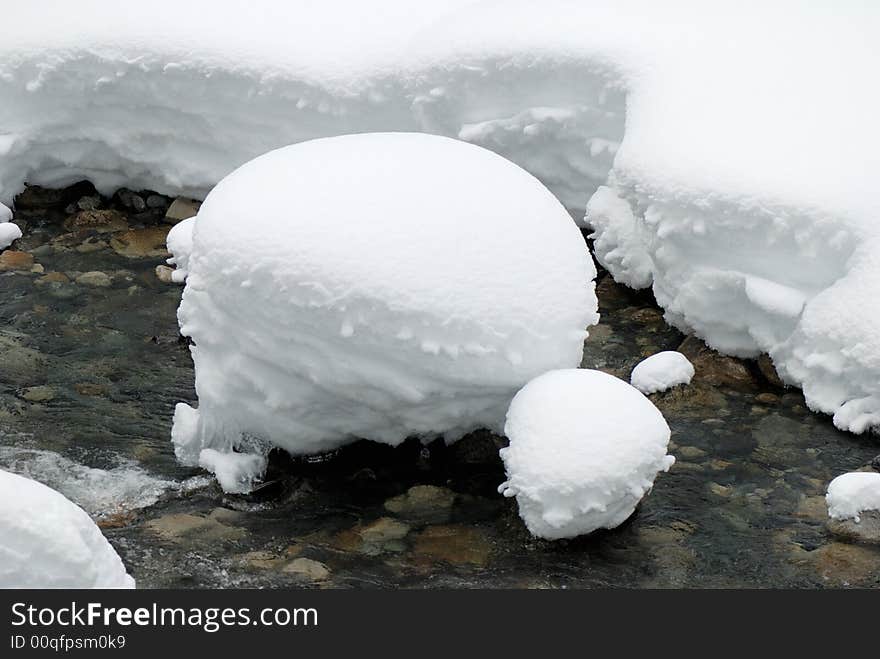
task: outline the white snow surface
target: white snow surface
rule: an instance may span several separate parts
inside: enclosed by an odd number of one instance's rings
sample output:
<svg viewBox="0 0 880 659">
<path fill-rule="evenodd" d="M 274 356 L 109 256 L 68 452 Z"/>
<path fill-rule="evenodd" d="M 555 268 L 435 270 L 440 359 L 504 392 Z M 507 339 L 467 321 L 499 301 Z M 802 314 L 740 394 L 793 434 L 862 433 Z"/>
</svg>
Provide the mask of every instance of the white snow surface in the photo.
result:
<svg viewBox="0 0 880 659">
<path fill-rule="evenodd" d="M 40 483 L 0 469 L 0 588 L 134 588 L 134 580 L 127 573 L 121 559 L 86 512 L 56 491 Z"/>
<path fill-rule="evenodd" d="M 192 251 L 193 233 L 195 217 L 183 220 L 175 225 L 169 232 L 166 238 L 166 245 L 172 256 L 166 260 L 171 265 L 176 265 L 175 269 L 172 273 L 172 281 L 176 283 L 183 283 L 188 275 L 188 269 L 189 255 Z"/>
<path fill-rule="evenodd" d="M 510 398 L 530 379 L 547 370 L 579 365 L 587 327 L 598 322 L 594 264 L 577 228 L 560 202 L 530 174 L 491 151 L 453 139 L 417 133 L 375 133 L 318 139 L 273 151 L 241 167 L 212 189 L 193 224 L 191 252 L 172 249 L 177 261 L 184 255 L 189 273 L 178 313 L 182 334 L 192 337 L 198 410 L 178 404 L 172 434 L 179 459 L 213 470 L 226 490 L 242 491 L 266 462 L 243 457 L 276 444 L 295 454 L 318 453 L 362 437 L 395 445 L 411 435 L 443 435 L 450 441 L 481 426 L 500 430 Z"/>
<path fill-rule="evenodd" d="M 880 121 L 880 86 L 871 83 L 880 67 L 880 4 L 858 0 L 831 3 L 669 0 L 573 0 L 413 3 L 402 0 L 291 0 L 204 0 L 128 3 L 124 12 L 109 0 L 82 0 L 65 6 L 50 0 L 32 0 L 5 7 L 0 61 L 0 201 L 9 203 L 26 181 L 58 186 L 88 176 L 106 193 L 121 185 L 201 197 L 226 174 L 260 153 L 291 143 L 334 134 L 389 130 L 437 133 L 480 144 L 520 164 L 546 184 L 569 209 L 587 209 L 598 258 L 618 280 L 639 287 L 652 286 L 671 323 L 695 332 L 723 352 L 746 356 L 768 351 L 785 381 L 802 386 L 811 408 L 834 414 L 837 426 L 857 432 L 880 424 L 880 305 L 864 303 L 880 296 Z"/>
<path fill-rule="evenodd" d="M 642 361 L 632 370 L 630 383 L 643 394 L 661 392 L 673 387 L 684 384 L 689 384 L 695 373 L 694 367 L 682 353 L 675 351 L 663 351 L 649 357 Z"/>
<path fill-rule="evenodd" d="M 630 516 L 641 499 L 649 492 L 658 473 L 669 469 L 675 458 L 666 453 L 671 431 L 658 409 L 642 394 L 624 381 L 599 371 L 583 369 L 564 369 L 549 372 L 534 379 L 516 394 L 507 413 L 505 431 L 511 444 L 500 451 L 509 479 L 498 488 L 506 496 L 516 496 L 520 515 L 533 535 L 549 539 L 568 538 L 619 525 Z"/>
<path fill-rule="evenodd" d="M 866 511 L 880 511 L 880 473 L 874 472 L 850 472 L 837 477 L 831 481 L 827 490 L 826 499 L 829 516 L 835 520 L 853 519 L 856 523 L 860 523 L 860 514 Z"/>
</svg>

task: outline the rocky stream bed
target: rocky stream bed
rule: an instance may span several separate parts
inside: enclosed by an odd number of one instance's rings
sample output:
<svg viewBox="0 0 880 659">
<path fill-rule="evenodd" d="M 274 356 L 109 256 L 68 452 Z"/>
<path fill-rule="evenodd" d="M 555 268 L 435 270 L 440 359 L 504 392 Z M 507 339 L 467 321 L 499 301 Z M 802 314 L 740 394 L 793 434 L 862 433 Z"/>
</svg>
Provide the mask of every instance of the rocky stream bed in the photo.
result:
<svg viewBox="0 0 880 659">
<path fill-rule="evenodd" d="M 0 465 L 48 482 L 93 514 L 141 587 L 707 587 L 880 586 L 880 520 L 867 515 L 861 527 L 828 524 L 824 495 L 829 480 L 847 470 L 880 468 L 877 436 L 856 436 L 835 430 L 829 418 L 809 412 L 799 391 L 781 387 L 767 360 L 745 361 L 721 356 L 666 325 L 650 293 L 630 291 L 601 273 L 598 290 L 602 319 L 586 343 L 583 365 L 625 377 L 642 357 L 667 349 L 685 351 L 697 369 L 693 384 L 651 397 L 672 427 L 675 462 L 630 520 L 617 529 L 570 541 L 547 542 L 531 539 L 518 518 L 515 503 L 495 492 L 505 475 L 497 452 L 505 439 L 479 431 L 450 446 L 411 440 L 396 448 L 362 441 L 326 456 L 300 460 L 273 453 L 265 485 L 249 496 L 226 496 L 208 476 L 176 464 L 168 434 L 175 402 L 194 402 L 193 373 L 187 342 L 178 335 L 175 313 L 183 288 L 168 282 L 164 242 L 171 220 L 192 211 L 186 203 L 155 195 L 122 191 L 110 199 L 99 197 L 87 183 L 62 190 L 29 189 L 16 200 L 16 220 L 25 236 L 0 256 Z"/>
</svg>

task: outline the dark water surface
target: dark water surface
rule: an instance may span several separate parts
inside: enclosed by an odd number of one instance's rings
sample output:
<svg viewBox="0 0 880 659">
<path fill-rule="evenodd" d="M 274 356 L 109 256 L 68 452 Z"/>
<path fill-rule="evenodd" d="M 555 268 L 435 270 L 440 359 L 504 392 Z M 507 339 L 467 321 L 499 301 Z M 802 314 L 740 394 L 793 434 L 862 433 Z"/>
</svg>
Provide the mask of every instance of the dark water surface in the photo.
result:
<svg viewBox="0 0 880 659">
<path fill-rule="evenodd" d="M 495 492 L 504 475 L 497 451 L 505 440 L 481 431 L 450 447 L 411 441 L 396 449 L 362 441 L 318 462 L 274 456 L 265 488 L 247 497 L 225 495 L 202 472 L 178 466 L 168 436 L 174 403 L 194 400 L 192 365 L 186 344 L 179 340 L 175 313 L 182 287 L 160 282 L 153 270 L 164 261 L 155 244 L 167 229 L 151 211 L 125 217 L 128 226 L 68 231 L 58 224 L 67 215 L 58 210 L 32 209 L 17 213 L 26 233 L 18 249 L 29 252 L 41 268 L 0 272 L 0 465 L 29 474 L 61 490 L 93 513 L 141 587 L 269 586 L 364 587 L 594 587 L 599 586 L 800 587 L 880 585 L 880 546 L 845 542 L 827 531 L 824 489 L 835 475 L 867 465 L 880 451 L 877 437 L 858 437 L 835 430 L 829 418 L 809 413 L 799 392 L 776 387 L 751 363 L 722 358 L 690 338 L 684 346 L 698 369 L 692 385 L 652 397 L 671 425 L 677 463 L 657 480 L 655 488 L 631 520 L 615 530 L 575 540 L 550 543 L 529 538 L 516 513 L 515 504 Z M 599 286 L 602 321 L 586 344 L 584 364 L 627 377 L 634 363 L 659 350 L 677 348 L 686 337 L 666 326 L 650 295 L 630 291 L 603 277 Z"/>
</svg>

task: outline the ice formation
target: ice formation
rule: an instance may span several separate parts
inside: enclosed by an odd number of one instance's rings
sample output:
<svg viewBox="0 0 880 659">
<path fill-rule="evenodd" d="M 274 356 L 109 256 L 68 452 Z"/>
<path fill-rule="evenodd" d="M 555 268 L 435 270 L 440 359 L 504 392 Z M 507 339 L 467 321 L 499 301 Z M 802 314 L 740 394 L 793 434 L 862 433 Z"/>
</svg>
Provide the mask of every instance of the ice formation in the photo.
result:
<svg viewBox="0 0 880 659">
<path fill-rule="evenodd" d="M 829 484 L 826 496 L 829 517 L 838 520 L 853 519 L 856 523 L 860 522 L 860 514 L 867 511 L 880 511 L 880 473 L 874 472 L 850 472 L 837 477 Z"/>
<path fill-rule="evenodd" d="M 128 575 L 120 558 L 87 513 L 56 491 L 35 481 L 0 470 L 0 588 L 134 588 L 134 580 Z"/>
<path fill-rule="evenodd" d="M 579 232 L 560 202 L 529 173 L 488 150 L 456 140 L 418 133 L 372 133 L 314 140 L 273 151 L 246 164 L 224 179 L 207 197 L 193 225 L 191 252 L 172 247 L 176 261 L 184 258 L 189 273 L 178 313 L 182 334 L 192 337 L 199 408 L 177 405 L 172 434 L 180 459 L 215 471 L 226 490 L 243 491 L 266 462 L 245 456 L 275 444 L 297 454 L 324 452 L 361 436 L 395 445 L 410 435 L 445 435 L 450 441 L 478 427 L 500 428 L 510 399 L 525 382 L 546 370 L 579 364 L 587 327 L 598 321 L 594 284 L 595 268 Z"/>
<path fill-rule="evenodd" d="M 603 372 L 583 369 L 563 369 L 549 372 L 534 379 L 515 395 L 507 414 L 505 429 L 510 445 L 500 451 L 509 479 L 498 488 L 506 496 L 516 496 L 520 515 L 532 534 L 549 539 L 567 538 L 589 533 L 600 528 L 615 528 L 630 516 L 641 499 L 649 492 L 658 473 L 669 469 L 675 458 L 667 454 L 670 431 L 661 413 L 646 397 L 624 381 Z"/>
<path fill-rule="evenodd" d="M 682 353 L 675 351 L 663 351 L 649 357 L 642 361 L 633 369 L 630 382 L 637 389 L 644 394 L 649 394 L 663 391 L 676 386 L 690 383 L 695 373 L 694 367 Z"/>
<path fill-rule="evenodd" d="M 83 0 L 62 8 L 48 0 L 32 0 L 5 7 L 0 59 L 0 199 L 8 204 L 26 181 L 57 186 L 87 176 L 105 192 L 121 185 L 200 197 L 236 166 L 274 147 L 328 135 L 382 130 L 419 131 L 456 137 L 494 150 L 536 175 L 571 209 L 587 209 L 598 256 L 617 280 L 639 287 L 652 286 L 671 323 L 699 334 L 718 350 L 739 355 L 768 352 L 785 381 L 802 386 L 811 408 L 834 414 L 837 426 L 857 432 L 880 424 L 880 306 L 865 303 L 880 297 L 880 238 L 878 85 L 870 84 L 880 66 L 880 4 L 867 2 L 807 3 L 791 0 L 767 3 L 625 0 L 546 0 L 539 10 L 529 1 L 413 3 L 404 0 L 252 1 L 244 12 L 238 2 L 217 0 L 133 2 L 121 13 L 110 0 Z M 176 20 L 156 22 L 156 15 L 167 11 Z"/>
</svg>

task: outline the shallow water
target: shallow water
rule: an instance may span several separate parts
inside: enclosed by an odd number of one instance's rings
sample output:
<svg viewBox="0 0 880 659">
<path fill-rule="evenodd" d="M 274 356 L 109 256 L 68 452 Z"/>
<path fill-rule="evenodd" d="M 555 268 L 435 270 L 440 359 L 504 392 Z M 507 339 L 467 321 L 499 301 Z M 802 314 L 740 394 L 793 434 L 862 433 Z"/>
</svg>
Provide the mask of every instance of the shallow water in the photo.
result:
<svg viewBox="0 0 880 659">
<path fill-rule="evenodd" d="M 183 288 L 158 281 L 153 268 L 164 261 L 160 255 L 128 257 L 116 252 L 111 241 L 119 233 L 63 232 L 59 209 L 19 211 L 26 232 L 20 248 L 32 253 L 45 272 L 0 272 L 0 465 L 49 483 L 83 505 L 100 523 L 141 587 L 269 586 L 368 587 L 587 587 L 604 586 L 799 587 L 880 585 L 880 546 L 843 542 L 825 528 L 824 490 L 831 477 L 868 464 L 880 451 L 878 439 L 837 432 L 828 418 L 809 413 L 799 392 L 775 388 L 753 364 L 722 358 L 690 340 L 684 349 L 696 352 L 697 376 L 692 385 L 652 397 L 672 427 L 676 465 L 660 478 L 635 515 L 618 529 L 575 540 L 552 543 L 531 539 L 516 516 L 515 502 L 496 494 L 504 475 L 497 451 L 505 440 L 480 431 L 450 447 L 411 441 L 395 449 L 362 441 L 320 461 L 274 457 L 265 488 L 247 497 L 224 495 L 209 477 L 176 464 L 168 435 L 174 403 L 194 400 L 192 365 L 186 343 L 178 338 L 175 311 Z M 602 321 L 586 344 L 584 363 L 624 377 L 643 356 L 679 346 L 685 337 L 665 324 L 650 295 L 629 291 L 604 277 L 599 286 Z M 74 281 L 78 272 L 105 271 L 112 279 L 107 288 Z M 131 227 L 149 233 L 162 226 L 150 212 L 127 218 Z M 67 273 L 70 282 L 40 280 L 51 272 Z"/>
</svg>

